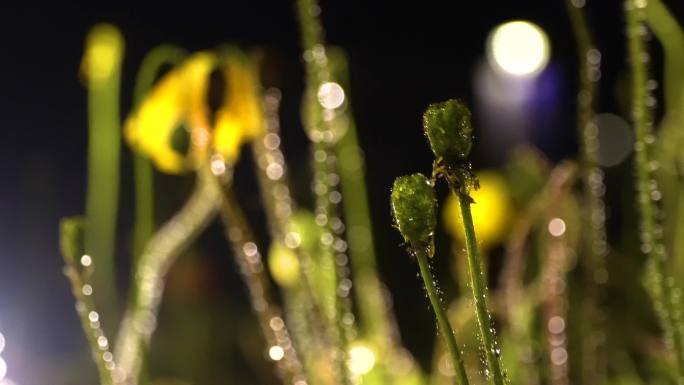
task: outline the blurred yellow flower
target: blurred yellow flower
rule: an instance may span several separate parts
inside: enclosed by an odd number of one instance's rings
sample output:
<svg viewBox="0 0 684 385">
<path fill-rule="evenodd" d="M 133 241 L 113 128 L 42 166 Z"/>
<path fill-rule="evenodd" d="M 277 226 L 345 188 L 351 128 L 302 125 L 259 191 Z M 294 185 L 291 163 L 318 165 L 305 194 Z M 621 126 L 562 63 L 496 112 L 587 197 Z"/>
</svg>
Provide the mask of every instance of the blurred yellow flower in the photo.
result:
<svg viewBox="0 0 684 385">
<path fill-rule="evenodd" d="M 235 162 L 239 156 L 241 145 L 261 134 L 263 129 L 257 83 L 253 68 L 247 58 L 237 49 L 231 49 L 224 55 L 218 55 L 208 52 L 195 53 L 179 66 L 168 72 L 156 85 L 137 109 L 128 118 L 125 125 L 125 136 L 129 143 L 138 151 L 151 158 L 160 170 L 169 173 L 177 173 L 200 167 L 212 154 L 220 154 L 226 162 Z M 212 122 L 208 98 L 210 76 L 215 69 L 221 71 L 224 79 L 224 98 Z M 186 129 L 189 145 L 188 150 L 184 153 L 174 147 L 174 138 L 179 129 Z"/>
<path fill-rule="evenodd" d="M 488 248 L 494 245 L 502 239 L 508 227 L 512 212 L 512 208 L 508 188 L 505 180 L 499 173 L 489 170 L 475 172 L 479 180 L 480 188 L 476 190 L 471 190 L 470 194 L 475 203 L 471 205 L 473 220 L 477 238 L 483 248 Z M 447 231 L 462 241 L 464 240 L 464 233 L 461 214 L 457 197 L 453 194 L 449 194 L 443 212 L 444 225 Z"/>
</svg>

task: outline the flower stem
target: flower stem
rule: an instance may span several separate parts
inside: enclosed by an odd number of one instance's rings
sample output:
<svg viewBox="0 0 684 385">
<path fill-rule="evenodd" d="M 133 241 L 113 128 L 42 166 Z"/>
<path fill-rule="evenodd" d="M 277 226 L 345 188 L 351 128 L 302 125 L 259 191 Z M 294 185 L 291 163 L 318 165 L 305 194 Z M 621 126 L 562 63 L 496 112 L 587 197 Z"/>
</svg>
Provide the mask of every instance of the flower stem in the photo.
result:
<svg viewBox="0 0 684 385">
<path fill-rule="evenodd" d="M 118 206 L 121 130 L 119 105 L 121 64 L 123 53 L 123 39 L 120 33 L 113 25 L 101 24 L 92 29 L 88 36 L 83 68 L 88 90 L 88 172 L 85 217 L 85 252 L 94 258 L 99 268 L 93 272 L 93 280 L 99 288 L 96 298 L 98 302 L 111 306 L 104 309 L 103 320 L 112 321 L 116 306 L 116 298 L 114 256 Z M 97 50 L 107 50 L 113 54 L 104 59 L 97 54 Z"/>
<path fill-rule="evenodd" d="M 317 95 L 322 85 L 330 80 L 330 72 L 323 35 L 323 28 L 318 17 L 320 10 L 317 0 L 298 0 L 297 5 L 297 13 L 301 31 L 302 45 L 307 77 L 304 105 L 304 124 L 313 142 L 312 153 L 313 157 L 314 179 L 312 185 L 315 195 L 315 211 L 317 222 L 323 231 L 321 238 L 321 257 L 335 268 L 329 283 L 334 291 L 326 312 L 328 313 L 336 349 L 335 356 L 338 378 L 342 384 L 351 384 L 351 378 L 346 362 L 347 342 L 356 332 L 353 326 L 353 317 L 349 295 L 351 283 L 348 277 L 348 267 L 345 262 L 348 258 L 343 249 L 337 246 L 345 243 L 342 237 L 344 226 L 340 216 L 340 194 L 333 180 L 337 177 L 337 158 L 334 151 L 334 144 L 339 138 L 335 131 L 335 109 L 324 109 L 317 99 Z"/>
<path fill-rule="evenodd" d="M 580 89 L 577 96 L 578 133 L 580 140 L 580 157 L 585 209 L 582 216 L 583 263 L 587 279 L 585 304 L 588 334 L 582 341 L 582 355 L 581 370 L 584 383 L 605 383 L 606 369 L 605 339 L 604 324 L 605 314 L 600 310 L 607 280 L 606 257 L 609 249 L 606 240 L 605 217 L 605 206 L 602 195 L 605 190 L 604 175 L 598 164 L 600 144 L 598 138 L 598 128 L 595 121 L 595 108 L 597 97 L 597 86 L 600 75 L 601 55 L 594 43 L 584 9 L 585 5 L 579 6 L 571 0 L 566 0 L 565 3 L 577 45 Z"/>
<path fill-rule="evenodd" d="M 656 229 L 658 224 L 656 218 L 657 208 L 653 192 L 659 193 L 652 171 L 649 165 L 651 160 L 650 147 L 654 140 L 651 124 L 651 112 L 648 107 L 646 51 L 642 32 L 644 12 L 641 1 L 627 0 L 625 6 L 627 24 L 628 46 L 631 64 L 632 96 L 632 109 L 635 131 L 635 157 L 637 200 L 640 214 L 642 250 L 647 256 L 646 272 L 648 288 L 667 339 L 672 342 L 678 369 L 678 383 L 684 383 L 684 339 L 680 306 L 675 297 L 675 281 L 669 273 L 667 251 Z"/>
<path fill-rule="evenodd" d="M 138 153 L 134 153 L 135 208 L 134 221 L 134 239 L 133 254 L 135 258 L 141 254 L 145 245 L 152 236 L 155 227 L 154 192 L 154 175 L 152 165 L 149 159 Z M 181 48 L 167 44 L 162 44 L 154 48 L 144 57 L 137 75 L 134 88 L 134 108 L 138 108 L 152 87 L 160 70 L 166 65 L 175 65 L 184 59 L 186 52 Z"/>
<path fill-rule="evenodd" d="M 300 361 L 288 327 L 281 310 L 276 304 L 270 292 L 270 286 L 265 267 L 262 261 L 261 254 L 257 248 L 254 235 L 229 185 L 223 192 L 223 200 L 220 210 L 222 220 L 227 238 L 232 247 L 234 256 L 250 295 L 250 301 L 265 339 L 270 350 L 277 347 L 283 350 L 283 358 L 276 361 L 281 373 L 283 382 L 287 384 L 295 384 L 301 382 L 306 382 L 303 365 Z"/>
<path fill-rule="evenodd" d="M 83 245 L 83 240 L 82 236 L 83 224 L 82 218 L 63 218 L 60 227 L 60 238 L 61 250 L 65 263 L 64 273 L 70 281 L 73 295 L 76 299 L 76 308 L 85 335 L 91 350 L 92 357 L 97 366 L 101 385 L 112 385 L 116 384 L 114 373 L 116 368 L 109 347 L 109 342 L 102 329 L 97 310 L 92 297 L 93 287 L 89 279 L 93 271 L 93 265 L 91 257 L 82 255 Z"/>
<path fill-rule="evenodd" d="M 446 313 L 442 306 L 440 297 L 434 283 L 435 278 L 431 274 L 427 259 L 428 257 L 428 252 L 426 247 L 414 247 L 412 244 L 412 250 L 418 262 L 421 276 L 425 285 L 426 290 L 437 321 L 438 326 L 452 360 L 452 364 L 456 373 L 457 383 L 461 385 L 468 385 L 469 383 L 465 369 L 459 346 L 456 341 L 455 334 L 450 324 Z"/>
<path fill-rule="evenodd" d="M 115 359 L 128 375 L 128 381 L 136 384 L 141 367 L 143 354 L 156 327 L 156 318 L 163 291 L 165 275 L 177 258 L 208 225 L 217 212 L 221 199 L 221 190 L 215 178 L 206 166 L 197 171 L 197 185 L 191 196 L 184 206 L 153 235 L 137 262 L 134 273 L 133 292 L 118 334 Z"/>
<path fill-rule="evenodd" d="M 485 276 L 482 270 L 482 264 L 475 234 L 474 227 L 470 205 L 472 201 L 469 195 L 464 194 L 452 186 L 453 192 L 458 195 L 460 208 L 463 221 L 469 270 L 470 281 L 477 319 L 481 335 L 483 348 L 485 352 L 488 370 L 486 372 L 494 385 L 502 385 L 505 383 L 500 361 L 500 350 L 492 324 L 491 316 L 487 306 L 487 284 Z"/>
</svg>

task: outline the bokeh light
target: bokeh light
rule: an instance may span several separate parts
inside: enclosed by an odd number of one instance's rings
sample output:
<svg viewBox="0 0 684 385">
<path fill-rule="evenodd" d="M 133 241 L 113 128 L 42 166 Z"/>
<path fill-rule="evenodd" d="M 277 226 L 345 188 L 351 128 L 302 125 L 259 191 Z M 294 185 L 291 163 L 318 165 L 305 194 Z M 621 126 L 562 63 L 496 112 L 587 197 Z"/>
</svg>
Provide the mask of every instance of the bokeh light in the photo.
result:
<svg viewBox="0 0 684 385">
<path fill-rule="evenodd" d="M 350 348 L 349 353 L 349 370 L 353 373 L 358 375 L 362 375 L 367 373 L 371 371 L 375 364 L 375 355 L 373 351 L 367 346 L 363 344 L 356 344 Z"/>
<path fill-rule="evenodd" d="M 470 195 L 475 202 L 471 207 L 472 215 L 478 240 L 484 248 L 489 248 L 501 240 L 509 224 L 512 213 L 509 190 L 505 180 L 501 174 L 490 170 L 476 172 L 480 185 L 479 189 L 471 191 Z M 447 231 L 461 241 L 464 241 L 465 237 L 458 200 L 454 194 L 449 194 L 443 213 L 444 225 Z"/>
<path fill-rule="evenodd" d="M 548 39 L 544 31 L 533 23 L 525 21 L 511 21 L 498 26 L 491 33 L 488 39 L 487 55 L 491 66 L 500 72 L 516 76 L 528 76 L 536 74 L 543 70 L 548 63 L 550 48 Z"/>
</svg>

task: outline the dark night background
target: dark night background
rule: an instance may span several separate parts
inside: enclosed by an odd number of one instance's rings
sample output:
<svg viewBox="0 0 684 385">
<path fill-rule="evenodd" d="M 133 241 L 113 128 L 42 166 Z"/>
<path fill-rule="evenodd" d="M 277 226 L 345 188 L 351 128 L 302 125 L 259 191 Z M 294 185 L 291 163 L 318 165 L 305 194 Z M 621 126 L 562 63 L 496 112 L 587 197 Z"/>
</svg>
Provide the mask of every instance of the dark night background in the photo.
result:
<svg viewBox="0 0 684 385">
<path fill-rule="evenodd" d="M 299 102 L 304 81 L 294 7 L 291 1 L 232 1 L 219 6 L 189 2 L 176 5 L 98 8 L 64 3 L 58 6 L 1 7 L 0 12 L 0 207 L 0 330 L 8 341 L 3 355 L 9 366 L 9 376 L 20 385 L 45 384 L 83 384 L 95 377 L 95 367 L 87 361 L 87 349 L 73 305 L 58 248 L 57 225 L 60 217 L 82 213 L 84 205 L 86 162 L 86 93 L 78 77 L 84 38 L 91 25 L 105 20 L 120 27 L 126 40 L 122 93 L 122 115 L 129 111 L 134 74 L 144 54 L 158 43 L 174 43 L 193 51 L 231 41 L 249 47 L 266 47 L 279 71 L 277 84 L 282 88 L 284 99 L 282 122 L 286 154 L 298 181 L 307 178 L 305 140 L 299 119 Z M 388 192 L 394 177 L 412 171 L 428 171 L 432 161 L 420 131 L 420 116 L 426 104 L 456 96 L 472 102 L 474 66 L 483 58 L 487 33 L 500 22 L 520 18 L 535 22 L 547 31 L 553 48 L 548 71 L 553 71 L 558 103 L 544 107 L 544 119 L 532 140 L 554 161 L 573 155 L 576 149 L 575 129 L 576 55 L 573 38 L 562 1 L 479 1 L 367 2 L 323 1 L 321 7 L 328 42 L 348 50 L 351 68 L 351 100 L 367 162 L 369 188 L 382 275 L 394 295 L 404 341 L 423 364 L 427 364 L 434 330 L 414 266 L 399 246 L 400 238 L 390 227 Z M 589 3 L 589 14 L 603 58 L 600 110 L 623 114 L 615 87 L 625 66 L 624 22 L 621 1 L 609 0 Z M 201 240 L 224 256 L 197 262 L 210 275 L 194 305 L 209 317 L 211 306 L 224 308 L 223 314 L 250 318 L 246 295 L 217 228 Z M 130 154 L 126 148 L 122 165 L 121 259 L 127 264 L 132 204 Z M 216 374 L 237 379 L 232 383 L 268 383 L 269 376 L 247 381 L 256 369 L 237 359 L 227 363 L 216 360 Z M 229 344 L 228 351 L 238 351 L 240 326 L 215 326 L 197 332 L 209 336 L 214 345 Z M 485 156 L 486 149 L 477 147 L 475 168 L 499 166 L 498 161 Z M 162 187 L 186 183 L 187 177 L 160 177 Z M 163 345 L 180 356 L 204 353 L 176 348 L 172 342 Z M 246 197 L 245 205 L 254 209 L 259 203 Z M 121 283 L 125 285 L 127 272 L 122 268 Z M 161 216 L 171 214 L 171 203 Z M 674 9 L 682 19 L 682 7 Z M 307 184 L 299 185 L 302 195 Z"/>
</svg>

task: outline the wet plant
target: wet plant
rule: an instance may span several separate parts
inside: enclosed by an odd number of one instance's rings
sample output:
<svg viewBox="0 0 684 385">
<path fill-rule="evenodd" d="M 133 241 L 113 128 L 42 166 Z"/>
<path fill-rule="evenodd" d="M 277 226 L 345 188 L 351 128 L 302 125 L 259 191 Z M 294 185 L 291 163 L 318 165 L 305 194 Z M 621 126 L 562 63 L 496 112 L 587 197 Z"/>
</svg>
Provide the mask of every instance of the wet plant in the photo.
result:
<svg viewBox="0 0 684 385">
<path fill-rule="evenodd" d="M 608 220 L 613 202 L 607 201 L 610 170 L 602 169 L 599 113 L 602 58 L 587 12 L 587 1 L 564 2 L 576 44 L 579 69 L 577 89 L 577 157 L 553 163 L 533 147 L 515 148 L 499 170 L 484 170 L 477 165 L 478 139 L 483 135 L 465 100 L 453 99 L 428 105 L 414 126 L 422 130 L 434 160 L 431 175 L 416 173 L 396 178 L 389 194 L 391 217 L 401 236 L 391 245 L 377 241 L 378 219 L 374 219 L 363 151 L 353 112 L 349 58 L 343 49 L 327 44 L 317 0 L 296 0 L 294 7 L 301 34 L 301 56 L 305 77 L 300 110 L 309 159 L 307 167 L 290 166 L 284 146 L 291 121 L 281 121 L 280 106 L 287 94 L 266 82 L 264 56 L 229 44 L 194 52 L 165 43 L 145 55 L 135 79 L 131 109 L 122 115 L 119 104 L 125 46 L 122 34 L 111 24 L 96 25 L 87 37 L 80 73 L 88 93 L 88 180 L 84 215 L 65 218 L 60 227 L 61 252 L 79 318 L 102 385 L 167 384 L 158 376 L 153 347 L 174 271 L 214 227 L 220 227 L 228 263 L 240 274 L 250 308 L 251 334 L 244 358 L 260 370 L 268 363 L 272 377 L 287 385 L 419 385 L 455 383 L 461 385 L 684 384 L 684 327 L 682 302 L 684 190 L 680 149 L 682 143 L 684 36 L 680 23 L 660 0 L 625 0 L 631 110 L 634 130 L 634 178 L 611 174 L 636 185 L 636 210 L 626 209 L 619 239 L 611 239 Z M 407 249 L 429 301 L 411 305 L 418 309 L 430 305 L 439 334 L 426 343 L 434 353 L 430 360 L 417 360 L 402 340 L 382 266 L 400 243 Z M 130 245 L 116 243 L 122 173 L 121 141 L 131 149 L 134 200 Z M 118 254 L 131 254 L 129 287 L 117 288 Z M 663 71 L 649 57 L 650 30 L 663 47 Z M 654 73 L 663 75 L 664 117 L 657 116 Z M 183 201 L 162 220 L 158 210 L 171 194 Z M 653 309 L 639 302 L 642 278 Z M 421 337 L 432 332 L 431 325 L 414 325 Z M 243 185 L 245 172 L 254 177 L 253 192 Z M 639 235 L 638 251 L 630 241 L 632 233 Z M 448 233 L 440 234 L 440 217 Z"/>
</svg>

